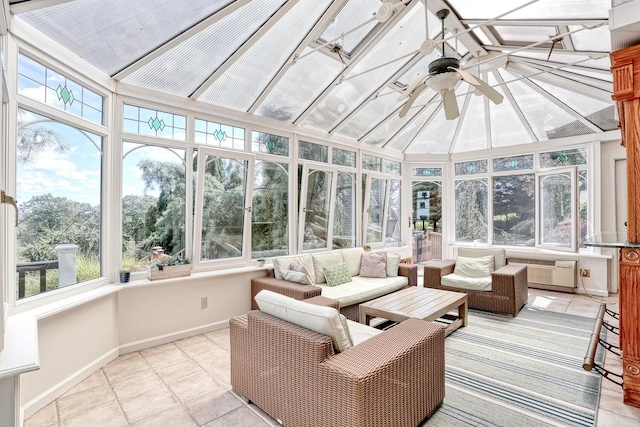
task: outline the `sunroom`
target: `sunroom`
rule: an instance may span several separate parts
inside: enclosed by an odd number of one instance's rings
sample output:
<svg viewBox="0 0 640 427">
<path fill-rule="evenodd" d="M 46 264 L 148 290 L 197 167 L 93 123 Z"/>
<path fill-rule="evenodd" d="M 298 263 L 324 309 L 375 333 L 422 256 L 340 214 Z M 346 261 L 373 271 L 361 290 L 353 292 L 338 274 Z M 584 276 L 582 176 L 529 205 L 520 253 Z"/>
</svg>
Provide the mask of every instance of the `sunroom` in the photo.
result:
<svg viewBox="0 0 640 427">
<path fill-rule="evenodd" d="M 531 286 L 599 297 L 618 296 L 618 250 L 589 246 L 591 236 L 626 232 L 627 211 L 626 160 L 613 93 L 610 52 L 635 44 L 633 31 L 614 31 L 609 13 L 619 2 L 596 0 L 581 1 L 476 2 L 468 0 L 191 0 L 187 1 L 11 0 L 2 3 L 0 25 L 3 72 L 0 180 L 3 196 L 0 224 L 2 247 L 0 325 L 0 402 L 2 425 L 20 424 L 117 357 L 228 327 L 229 319 L 250 310 L 250 280 L 265 275 L 275 257 L 359 247 L 396 254 L 411 264 L 456 257 L 458 247 L 503 247 L 510 259 L 549 270 L 565 260 L 572 270 L 568 285 L 549 277 L 529 281 Z M 152 270 L 160 264 L 189 264 L 186 277 L 149 280 Z"/>
</svg>

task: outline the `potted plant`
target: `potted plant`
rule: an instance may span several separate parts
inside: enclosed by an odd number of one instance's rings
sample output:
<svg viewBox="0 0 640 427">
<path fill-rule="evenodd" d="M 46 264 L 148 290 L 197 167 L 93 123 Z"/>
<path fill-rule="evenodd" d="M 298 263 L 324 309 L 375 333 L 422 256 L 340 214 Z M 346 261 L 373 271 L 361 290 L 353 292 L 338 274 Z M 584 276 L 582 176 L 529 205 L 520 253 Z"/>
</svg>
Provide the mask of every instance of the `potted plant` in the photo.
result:
<svg viewBox="0 0 640 427">
<path fill-rule="evenodd" d="M 191 263 L 189 259 L 169 256 L 164 256 L 164 257 L 153 262 L 148 267 L 148 276 L 149 280 L 165 279 L 170 278 L 184 276 L 189 276 L 191 273 Z"/>
<path fill-rule="evenodd" d="M 120 282 L 123 283 L 128 283 L 130 280 L 130 270 L 126 269 L 121 269 L 119 272 Z"/>
<path fill-rule="evenodd" d="M 371 251 L 371 247 L 368 245 L 364 245 L 363 248 L 365 252 L 369 252 Z"/>
<path fill-rule="evenodd" d="M 256 261 L 258 262 L 259 266 L 263 266 L 264 265 L 266 261 L 264 257 L 259 257 Z"/>
</svg>

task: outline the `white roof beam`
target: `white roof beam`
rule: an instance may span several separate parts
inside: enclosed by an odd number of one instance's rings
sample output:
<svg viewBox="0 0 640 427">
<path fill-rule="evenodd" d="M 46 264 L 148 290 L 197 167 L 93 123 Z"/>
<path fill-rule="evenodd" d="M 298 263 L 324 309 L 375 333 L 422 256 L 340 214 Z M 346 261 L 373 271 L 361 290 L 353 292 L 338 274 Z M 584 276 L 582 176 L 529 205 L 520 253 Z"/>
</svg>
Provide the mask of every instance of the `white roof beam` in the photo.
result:
<svg viewBox="0 0 640 427">
<path fill-rule="evenodd" d="M 602 134 L 603 130 L 585 118 L 579 113 L 569 106 L 552 95 L 548 92 L 529 80 L 526 79 L 522 81 L 529 87 L 541 95 L 545 98 L 568 113 L 577 120 L 593 131 Z"/>
<path fill-rule="evenodd" d="M 613 92 L 613 84 L 612 82 L 572 72 L 559 69 L 561 67 L 551 67 L 533 63 L 525 60 L 522 61 L 518 60 L 511 62 L 521 64 L 530 67 L 535 70 L 536 75 L 530 77 L 535 78 L 544 75 L 554 75 L 560 78 L 566 79 L 575 83 L 582 84 L 607 92 L 610 96 Z"/>
<path fill-rule="evenodd" d="M 567 19 L 563 20 L 551 19 L 528 19 L 524 20 L 502 19 L 498 19 L 487 25 L 490 26 L 524 26 L 528 27 L 533 26 L 559 26 L 580 25 L 585 24 L 590 25 L 605 24 L 609 23 L 607 19 Z M 467 25 L 477 25 L 486 21 L 478 19 L 462 19 L 461 22 Z"/>
<path fill-rule="evenodd" d="M 28 0 L 30 1 L 25 1 L 11 5 L 10 8 L 11 12 L 16 15 L 21 13 L 33 11 L 44 8 L 50 7 L 69 2 L 75 0 Z"/>
<path fill-rule="evenodd" d="M 458 42 L 465 46 L 469 52 L 475 55 L 478 51 L 482 57 L 482 55 L 486 54 L 484 47 L 476 41 L 474 37 L 469 33 L 462 33 L 457 38 Z M 461 31 L 466 29 L 466 27 L 458 18 L 455 13 L 450 13 L 445 20 L 444 25 L 453 35 L 454 29 L 457 29 Z M 448 4 L 441 0 L 428 0 L 427 3 L 428 10 L 435 15 L 438 10 L 445 9 L 451 10 Z M 477 23 L 487 22 L 485 21 L 481 21 Z"/>
<path fill-rule="evenodd" d="M 260 28 L 256 31 L 217 68 L 189 97 L 192 99 L 197 99 L 220 77 L 241 57 L 252 47 L 282 18 L 300 1 L 298 0 L 288 0 L 285 4 L 278 9 Z"/>
<path fill-rule="evenodd" d="M 580 94 L 609 103 L 611 103 L 611 92 L 586 85 L 582 83 L 547 73 L 535 75 L 535 78 L 540 80 Z M 523 64 L 509 61 L 507 64 L 506 69 L 514 72 L 526 78 L 529 75 L 536 73 L 538 69 L 527 66 Z"/>
<path fill-rule="evenodd" d="M 307 108 L 294 120 L 293 124 L 298 124 L 308 116 L 326 97 L 335 86 L 341 82 L 345 75 L 361 61 L 393 27 L 396 23 L 404 17 L 418 2 L 418 0 L 411 0 L 406 7 L 387 21 L 386 26 L 373 37 L 370 41 L 356 56 L 356 58 L 352 58 L 352 62 L 325 88 Z"/>
<path fill-rule="evenodd" d="M 531 52 L 542 53 L 546 55 L 550 52 L 548 47 L 528 47 L 508 45 L 501 45 L 499 46 L 485 46 L 485 49 L 489 51 L 508 52 L 514 51 L 525 52 Z M 558 49 L 554 48 L 553 53 L 559 53 L 568 55 L 593 56 L 601 56 L 607 52 L 595 51 L 574 51 L 563 49 Z"/>
<path fill-rule="evenodd" d="M 202 31 L 208 27 L 218 22 L 241 8 L 253 0 L 237 0 L 212 14 L 206 18 L 174 37 L 164 43 L 129 65 L 111 76 L 117 80 L 121 80 L 138 70 L 169 51 Z"/>
<path fill-rule="evenodd" d="M 248 112 L 253 114 L 259 107 L 269 94 L 281 80 L 293 64 L 293 60 L 303 52 L 306 47 L 312 44 L 332 21 L 349 0 L 335 0 L 329 7 L 290 56 L 285 63 L 271 80 L 265 89 L 261 93 L 248 110 Z"/>
<path fill-rule="evenodd" d="M 558 62 L 552 61 L 548 61 L 526 57 L 519 57 L 513 56 L 508 59 L 514 62 L 525 62 L 533 66 L 537 65 L 543 67 L 550 68 L 548 67 L 558 68 L 562 68 L 566 70 L 573 69 L 585 72 L 600 74 L 609 78 L 611 77 L 611 72 L 609 69 L 605 70 L 606 69 L 595 68 L 578 64 L 569 64 Z M 607 79 L 602 81 L 608 81 Z"/>
</svg>

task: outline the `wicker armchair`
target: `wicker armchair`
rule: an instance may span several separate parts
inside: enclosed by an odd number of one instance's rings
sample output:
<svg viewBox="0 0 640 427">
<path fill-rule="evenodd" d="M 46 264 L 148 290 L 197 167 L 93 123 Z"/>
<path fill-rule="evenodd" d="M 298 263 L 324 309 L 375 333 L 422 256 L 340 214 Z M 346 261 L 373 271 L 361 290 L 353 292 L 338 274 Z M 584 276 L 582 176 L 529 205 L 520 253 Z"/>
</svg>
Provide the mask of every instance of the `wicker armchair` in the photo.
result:
<svg viewBox="0 0 640 427">
<path fill-rule="evenodd" d="M 488 248 L 459 248 L 458 256 L 474 257 L 490 255 L 495 255 L 496 268 L 491 275 L 491 291 L 484 291 L 446 286 L 442 286 L 441 277 L 454 273 L 455 260 L 428 261 L 424 267 L 424 287 L 460 292 L 465 292 L 468 297 L 468 307 L 474 309 L 517 316 L 521 308 L 527 303 L 528 299 L 527 266 L 523 265 L 509 265 L 504 249 Z"/>
<path fill-rule="evenodd" d="M 356 426 L 369 427 L 414 427 L 436 410 L 444 400 L 444 328 L 440 325 L 416 319 L 410 319 L 336 355 L 331 338 L 260 311 L 251 311 L 245 315 L 230 319 L 231 359 L 231 384 L 233 389 L 285 426 L 342 427 Z"/>
</svg>

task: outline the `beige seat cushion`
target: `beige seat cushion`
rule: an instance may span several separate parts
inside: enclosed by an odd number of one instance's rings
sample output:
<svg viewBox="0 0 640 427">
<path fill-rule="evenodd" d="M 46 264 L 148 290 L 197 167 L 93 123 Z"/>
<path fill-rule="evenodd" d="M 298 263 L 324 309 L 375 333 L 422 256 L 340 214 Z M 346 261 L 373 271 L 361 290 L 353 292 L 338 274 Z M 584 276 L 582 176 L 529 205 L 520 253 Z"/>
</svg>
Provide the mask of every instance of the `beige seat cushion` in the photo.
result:
<svg viewBox="0 0 640 427">
<path fill-rule="evenodd" d="M 298 300 L 267 290 L 262 290 L 254 297 L 261 311 L 289 322 L 331 337 L 336 352 L 340 352 L 349 348 L 353 345 L 349 332 L 346 318 L 338 312 L 335 308 L 317 305 Z"/>
<path fill-rule="evenodd" d="M 326 283 L 323 267 L 332 267 L 344 263 L 344 260 L 341 251 L 336 250 L 336 251 L 325 252 L 316 254 L 312 254 L 313 265 L 315 277 L 315 283 L 317 284 Z"/>
<path fill-rule="evenodd" d="M 444 286 L 462 289 L 481 291 L 486 291 L 490 292 L 492 289 L 492 280 L 491 276 L 485 277 L 468 277 L 455 274 L 451 274 L 441 277 L 441 285 Z"/>
<path fill-rule="evenodd" d="M 370 300 L 395 291 L 400 289 L 408 285 L 408 278 L 404 276 L 377 278 L 365 278 L 354 275 L 351 282 L 346 283 L 339 286 L 330 287 L 325 284 L 320 285 L 322 289 L 322 296 L 338 300 L 340 304 L 340 307 L 344 307 Z"/>
<path fill-rule="evenodd" d="M 383 332 L 383 331 L 370 326 L 349 320 L 347 320 L 349 330 L 354 346 L 355 346 Z"/>
<path fill-rule="evenodd" d="M 364 253 L 364 249 L 361 247 L 357 247 L 353 248 L 342 249 L 341 251 L 343 258 L 344 262 L 348 267 L 352 277 L 358 275 L 360 268 L 361 255 Z"/>
<path fill-rule="evenodd" d="M 467 257 L 459 256 L 456 260 L 454 271 L 453 273 L 460 276 L 471 277 L 485 277 L 490 276 L 494 269 L 494 258 L 491 254 L 490 256 L 474 257 Z"/>
</svg>

